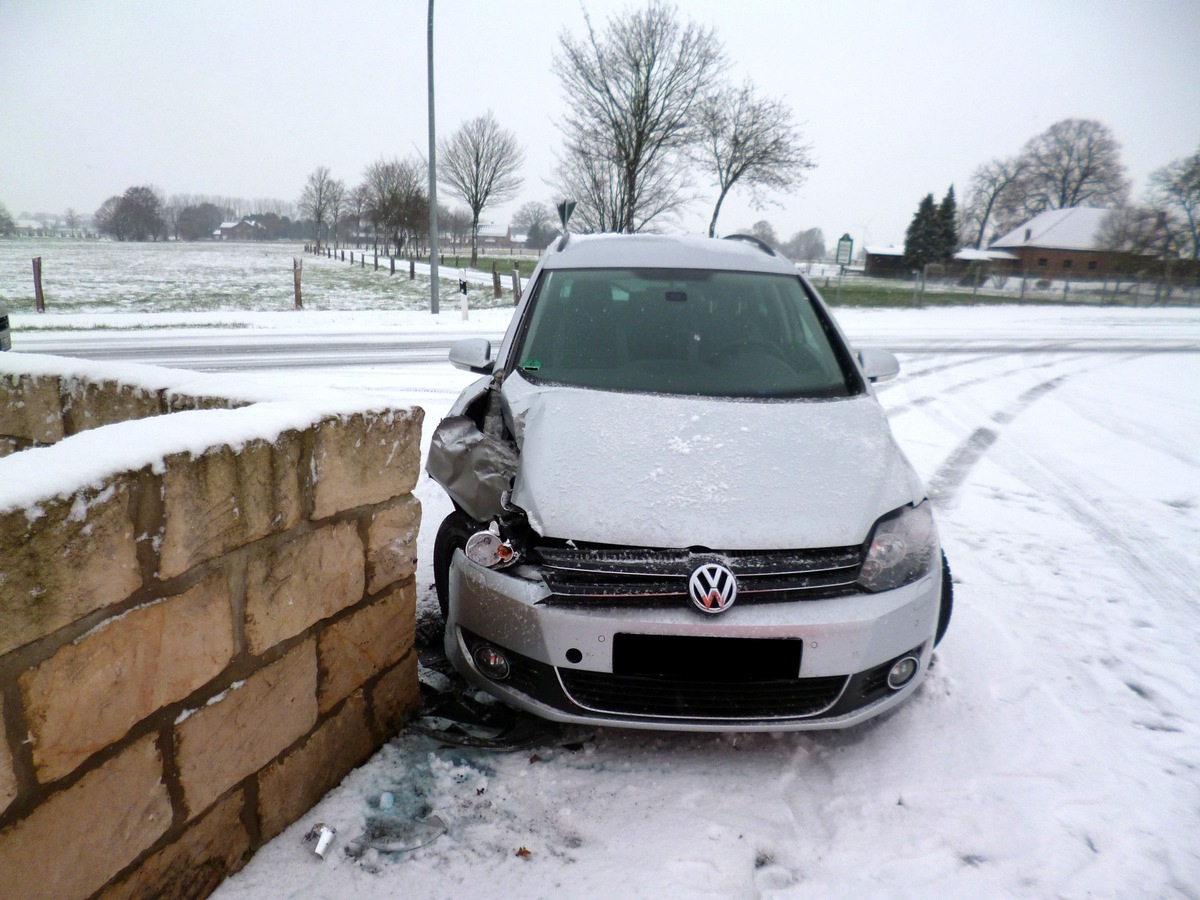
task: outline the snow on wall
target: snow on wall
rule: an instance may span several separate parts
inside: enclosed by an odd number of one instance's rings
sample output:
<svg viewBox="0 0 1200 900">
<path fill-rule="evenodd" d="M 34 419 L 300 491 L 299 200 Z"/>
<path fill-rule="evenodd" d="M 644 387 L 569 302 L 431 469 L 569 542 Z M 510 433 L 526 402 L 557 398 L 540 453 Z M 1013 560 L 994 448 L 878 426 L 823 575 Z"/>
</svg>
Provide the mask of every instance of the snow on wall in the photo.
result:
<svg viewBox="0 0 1200 900">
<path fill-rule="evenodd" d="M 0 363 L 0 498 L 0 743 L 0 871 L 14 873 L 21 896 L 86 897 L 107 886 L 121 896 L 153 892 L 206 894 L 391 736 L 417 704 L 413 578 L 421 505 L 410 495 L 418 476 L 422 410 L 377 408 L 337 391 L 299 396 L 248 391 L 233 380 L 136 365 L 111 365 L 27 354 L 2 354 Z"/>
</svg>

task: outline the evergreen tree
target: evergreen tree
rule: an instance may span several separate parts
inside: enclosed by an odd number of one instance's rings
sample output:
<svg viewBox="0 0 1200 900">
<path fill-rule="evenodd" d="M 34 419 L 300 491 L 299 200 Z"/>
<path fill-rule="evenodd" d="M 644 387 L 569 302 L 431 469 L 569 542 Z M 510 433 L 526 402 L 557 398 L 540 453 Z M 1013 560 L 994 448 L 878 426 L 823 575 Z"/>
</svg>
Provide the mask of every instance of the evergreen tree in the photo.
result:
<svg viewBox="0 0 1200 900">
<path fill-rule="evenodd" d="M 940 215 L 931 192 L 923 198 L 906 232 L 904 262 L 905 266 L 911 269 L 921 269 L 928 263 L 937 261 L 940 257 L 941 247 L 940 230 Z"/>
<path fill-rule="evenodd" d="M 959 239 L 957 221 L 957 207 L 954 188 L 951 184 L 938 209 L 938 220 L 940 243 L 940 252 L 939 261 L 947 261 L 959 250 Z"/>
</svg>

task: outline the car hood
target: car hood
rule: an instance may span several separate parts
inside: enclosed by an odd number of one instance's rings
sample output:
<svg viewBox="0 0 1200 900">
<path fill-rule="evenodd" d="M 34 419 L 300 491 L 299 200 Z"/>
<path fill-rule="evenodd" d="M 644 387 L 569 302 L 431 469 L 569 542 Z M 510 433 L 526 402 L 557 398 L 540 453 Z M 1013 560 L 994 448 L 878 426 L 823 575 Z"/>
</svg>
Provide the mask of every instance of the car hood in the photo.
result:
<svg viewBox="0 0 1200 900">
<path fill-rule="evenodd" d="M 532 528 L 543 536 L 609 544 L 720 549 L 794 549 L 853 545 L 864 541 L 878 516 L 923 497 L 923 490 L 905 457 L 895 443 L 882 410 L 872 395 L 829 401 L 752 401 L 610 392 L 576 388 L 535 386 L 514 374 L 504 384 L 503 395 L 520 451 L 512 498 L 527 513 Z"/>
</svg>

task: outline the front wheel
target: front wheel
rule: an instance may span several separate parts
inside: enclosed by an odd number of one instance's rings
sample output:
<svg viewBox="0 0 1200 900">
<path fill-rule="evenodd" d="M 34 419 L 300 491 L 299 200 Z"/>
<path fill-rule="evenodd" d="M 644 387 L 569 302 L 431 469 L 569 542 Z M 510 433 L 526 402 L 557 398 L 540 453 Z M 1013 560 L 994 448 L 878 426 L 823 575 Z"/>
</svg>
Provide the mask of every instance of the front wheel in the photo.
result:
<svg viewBox="0 0 1200 900">
<path fill-rule="evenodd" d="M 436 592 L 443 620 L 447 620 L 449 608 L 449 569 L 455 550 L 464 549 L 468 538 L 479 529 L 474 522 L 464 514 L 456 510 L 444 519 L 438 531 L 434 545 L 433 560 Z"/>
<path fill-rule="evenodd" d="M 942 555 L 942 578 L 941 597 L 939 609 L 939 614 L 934 644 L 935 648 L 941 642 L 947 630 L 952 615 L 953 605 L 953 586 L 950 569 L 946 555 L 943 550 Z"/>
</svg>

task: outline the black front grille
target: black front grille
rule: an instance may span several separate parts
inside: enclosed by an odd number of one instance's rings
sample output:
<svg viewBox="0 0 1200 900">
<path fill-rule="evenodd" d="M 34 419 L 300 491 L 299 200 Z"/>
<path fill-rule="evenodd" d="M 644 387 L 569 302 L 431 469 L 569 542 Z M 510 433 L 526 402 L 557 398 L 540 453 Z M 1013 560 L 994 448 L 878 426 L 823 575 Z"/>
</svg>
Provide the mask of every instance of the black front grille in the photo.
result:
<svg viewBox="0 0 1200 900">
<path fill-rule="evenodd" d="M 795 601 L 853 594 L 863 558 L 863 546 L 805 550 L 747 551 L 717 551 L 622 547 L 548 542 L 538 545 L 530 561 L 537 564 L 552 595 L 546 602 L 556 604 L 609 602 L 614 604 L 649 605 L 674 605 L 687 602 L 687 581 L 693 570 L 704 562 L 717 561 L 729 567 L 738 581 L 738 603 Z"/>
<path fill-rule="evenodd" d="M 847 681 L 846 677 L 797 678 L 750 682 L 714 682 L 640 676 L 629 676 L 560 669 L 559 674 L 565 691 L 575 703 L 590 710 L 617 715 L 665 718 L 743 721 L 807 717 L 818 714 L 836 703 Z"/>
</svg>

